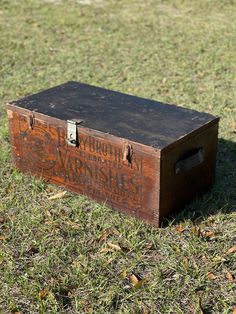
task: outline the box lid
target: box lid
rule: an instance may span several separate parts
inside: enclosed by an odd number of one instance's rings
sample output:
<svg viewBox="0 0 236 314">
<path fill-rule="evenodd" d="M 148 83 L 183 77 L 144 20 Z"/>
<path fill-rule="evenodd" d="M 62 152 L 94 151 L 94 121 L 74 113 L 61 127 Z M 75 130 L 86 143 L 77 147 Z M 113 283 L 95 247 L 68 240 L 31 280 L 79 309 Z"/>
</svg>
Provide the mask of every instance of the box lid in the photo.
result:
<svg viewBox="0 0 236 314">
<path fill-rule="evenodd" d="M 127 139 L 157 148 L 161 149 L 167 146 L 185 136 L 210 123 L 217 122 L 219 119 L 207 113 L 201 113 L 194 110 L 187 109 L 173 105 L 163 103 L 100 88 L 81 83 L 71 81 L 66 83 L 24 98 L 20 100 L 11 103 L 11 104 L 63 120 L 71 120 L 76 119 L 83 120 L 82 126 Z"/>
</svg>

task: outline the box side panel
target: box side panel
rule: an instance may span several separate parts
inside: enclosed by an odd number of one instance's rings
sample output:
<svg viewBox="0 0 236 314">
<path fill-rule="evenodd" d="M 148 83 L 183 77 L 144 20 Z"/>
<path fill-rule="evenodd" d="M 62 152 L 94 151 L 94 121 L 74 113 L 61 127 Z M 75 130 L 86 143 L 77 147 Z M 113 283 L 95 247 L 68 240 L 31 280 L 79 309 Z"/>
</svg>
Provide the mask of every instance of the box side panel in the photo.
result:
<svg viewBox="0 0 236 314">
<path fill-rule="evenodd" d="M 181 208 L 188 201 L 197 194 L 205 190 L 213 183 L 215 175 L 216 154 L 217 148 L 218 122 L 202 132 L 198 133 L 180 144 L 175 146 L 174 148 L 161 156 L 161 180 L 160 203 L 160 216 L 163 217 L 167 216 L 172 211 Z"/>
<path fill-rule="evenodd" d="M 14 163 L 18 169 L 45 179 L 50 182 L 63 186 L 75 192 L 89 196 L 101 203 L 105 203 L 124 212 L 145 220 L 156 225 L 159 223 L 159 169 L 160 165 L 157 151 L 152 148 L 133 142 L 128 142 L 132 147 L 132 157 L 131 162 L 124 158 L 124 151 L 127 146 L 127 140 L 119 138 L 80 126 L 77 126 L 79 146 L 75 147 L 69 146 L 66 141 L 67 133 L 67 123 L 63 121 L 23 109 L 8 106 L 8 112 L 11 134 Z"/>
</svg>

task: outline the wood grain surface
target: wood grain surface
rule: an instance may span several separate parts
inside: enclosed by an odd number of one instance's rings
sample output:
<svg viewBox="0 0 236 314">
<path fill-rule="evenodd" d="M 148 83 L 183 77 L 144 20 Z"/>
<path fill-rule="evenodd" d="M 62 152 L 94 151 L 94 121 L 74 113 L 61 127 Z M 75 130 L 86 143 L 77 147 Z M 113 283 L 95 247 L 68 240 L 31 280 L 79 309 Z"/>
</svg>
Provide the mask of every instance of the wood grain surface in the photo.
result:
<svg viewBox="0 0 236 314">
<path fill-rule="evenodd" d="M 119 93 L 75 82 L 70 82 L 8 104 L 7 109 L 14 165 L 20 170 L 61 186 L 77 193 L 86 195 L 97 201 L 158 226 L 163 218 L 176 209 L 183 207 L 185 203 L 197 194 L 210 186 L 214 180 L 217 145 L 218 123 L 219 119 L 208 114 Z M 70 146 L 67 141 L 67 118 L 81 121 L 76 127 L 78 140 L 77 146 Z"/>
<path fill-rule="evenodd" d="M 64 187 L 81 194 L 87 195 L 101 203 L 105 203 L 112 207 L 133 215 L 157 225 L 159 224 L 159 204 L 160 152 L 150 147 L 106 134 L 77 125 L 79 143 L 78 147 L 69 146 L 66 141 L 66 122 L 27 110 L 9 105 L 8 112 L 13 158 L 14 163 L 18 169 Z M 122 159 L 127 145 L 131 146 L 133 151 L 131 161 Z"/>
</svg>

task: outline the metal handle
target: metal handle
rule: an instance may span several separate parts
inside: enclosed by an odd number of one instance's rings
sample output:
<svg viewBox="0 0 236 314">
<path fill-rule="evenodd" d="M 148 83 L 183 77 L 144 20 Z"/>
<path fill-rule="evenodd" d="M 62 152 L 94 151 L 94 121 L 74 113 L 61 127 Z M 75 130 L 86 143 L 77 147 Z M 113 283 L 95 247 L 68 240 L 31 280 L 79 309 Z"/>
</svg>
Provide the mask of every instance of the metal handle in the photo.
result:
<svg viewBox="0 0 236 314">
<path fill-rule="evenodd" d="M 133 149 L 132 145 L 128 143 L 125 143 L 123 147 L 123 156 L 122 160 L 125 162 L 127 159 L 129 163 L 132 163 Z"/>
<path fill-rule="evenodd" d="M 204 162 L 204 152 L 203 148 L 199 148 L 199 149 L 186 158 L 179 160 L 175 165 L 175 174 L 180 174 L 180 173 L 188 171 Z"/>
</svg>

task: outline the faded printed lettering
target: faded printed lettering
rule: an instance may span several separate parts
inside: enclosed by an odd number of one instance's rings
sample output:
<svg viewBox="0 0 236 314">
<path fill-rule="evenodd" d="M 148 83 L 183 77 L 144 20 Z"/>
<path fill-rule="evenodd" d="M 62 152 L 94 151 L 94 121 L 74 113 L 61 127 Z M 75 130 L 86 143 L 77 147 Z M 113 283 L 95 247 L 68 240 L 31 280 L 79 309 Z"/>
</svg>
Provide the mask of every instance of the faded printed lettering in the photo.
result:
<svg viewBox="0 0 236 314">
<path fill-rule="evenodd" d="M 67 145 L 66 140 L 66 136 L 64 128 L 51 125 L 47 125 L 43 122 L 36 120 L 33 129 L 27 127 L 27 119 L 22 118 L 20 122 L 20 134 L 23 159 L 25 163 L 30 163 L 32 167 L 44 175 L 69 185 L 78 187 L 81 192 L 96 195 L 101 198 L 108 199 L 115 203 L 129 204 L 132 200 L 134 208 L 140 208 L 142 197 L 142 162 L 140 157 L 134 155 L 131 163 L 127 161 L 122 161 L 122 149 L 111 142 L 79 132 L 78 147 L 74 148 Z"/>
</svg>

